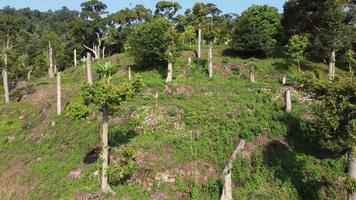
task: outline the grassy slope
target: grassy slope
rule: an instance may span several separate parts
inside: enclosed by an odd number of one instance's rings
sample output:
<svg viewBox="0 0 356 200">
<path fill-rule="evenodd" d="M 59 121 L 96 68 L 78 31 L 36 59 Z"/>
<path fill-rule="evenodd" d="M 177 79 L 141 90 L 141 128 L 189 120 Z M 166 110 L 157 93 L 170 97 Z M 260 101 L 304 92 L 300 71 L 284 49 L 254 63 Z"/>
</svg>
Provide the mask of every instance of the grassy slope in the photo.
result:
<svg viewBox="0 0 356 200">
<path fill-rule="evenodd" d="M 85 164 L 83 160 L 89 151 L 100 145 L 100 114 L 93 108 L 87 120 L 77 121 L 70 120 L 63 115 L 58 118 L 55 114 L 55 97 L 51 96 L 51 92 L 43 94 L 44 98 L 36 99 L 36 105 L 32 101 L 38 94 L 29 95 L 20 102 L 13 102 L 8 105 L 0 104 L 0 183 L 0 196 L 11 199 L 70 199 L 76 197 L 89 197 L 108 198 L 129 197 L 133 199 L 146 199 L 159 194 L 174 199 L 218 199 L 221 183 L 218 178 L 239 138 L 248 139 L 247 150 L 236 161 L 233 173 L 234 199 L 321 199 L 327 197 L 331 199 L 343 199 L 345 192 L 342 188 L 345 172 L 345 158 L 334 159 L 318 158 L 307 138 L 308 131 L 305 127 L 308 117 L 309 103 L 300 102 L 301 94 L 296 92 L 293 99 L 294 113 L 287 115 L 283 110 L 282 88 L 277 78 L 283 74 L 297 69 L 281 58 L 255 59 L 257 65 L 256 84 L 249 83 L 245 74 L 239 78 L 215 73 L 213 80 L 209 81 L 205 70 L 197 67 L 188 71 L 184 77 L 178 77 L 179 71 L 175 67 L 175 80 L 165 88 L 164 75 L 158 70 L 134 71 L 142 76 L 145 86 L 141 95 L 125 104 L 120 112 L 111 121 L 110 134 L 112 178 L 122 169 L 126 169 L 133 173 L 130 180 L 113 186 L 113 190 L 118 194 L 114 197 L 105 197 L 99 193 L 99 177 L 92 174 L 100 168 L 100 159 L 91 164 Z M 63 74 L 64 104 L 80 97 L 79 87 L 86 74 L 81 67 L 67 69 Z M 35 89 L 53 90 L 54 80 L 39 79 L 32 83 Z M 119 61 L 123 66 L 133 63 L 126 54 L 120 54 L 110 58 L 114 63 Z M 303 64 L 323 76 L 326 67 L 320 64 L 307 62 Z M 71 180 L 67 177 L 69 172 L 76 169 L 82 169 L 82 174 L 79 178 Z M 126 79 L 125 71 L 121 71 L 113 81 L 119 83 Z M 125 168 L 125 154 L 136 163 L 131 167 Z M 234 65 L 246 61 L 240 58 L 230 58 L 228 65 Z M 216 56 L 216 66 L 222 68 L 222 56 Z M 182 57 L 178 64 L 184 67 L 187 59 Z M 157 91 L 159 98 L 154 98 Z"/>
</svg>

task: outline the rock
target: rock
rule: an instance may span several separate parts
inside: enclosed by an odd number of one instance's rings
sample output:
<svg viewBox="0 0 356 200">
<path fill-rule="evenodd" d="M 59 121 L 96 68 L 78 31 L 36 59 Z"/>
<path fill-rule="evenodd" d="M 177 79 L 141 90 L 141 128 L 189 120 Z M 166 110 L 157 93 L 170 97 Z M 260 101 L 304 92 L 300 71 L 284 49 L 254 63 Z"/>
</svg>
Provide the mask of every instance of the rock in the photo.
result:
<svg viewBox="0 0 356 200">
<path fill-rule="evenodd" d="M 128 196 L 124 196 L 120 199 L 123 200 L 131 200 Z"/>
<path fill-rule="evenodd" d="M 14 141 L 16 138 L 15 136 L 8 136 L 7 140 L 8 138 L 8 142 L 10 142 L 10 143 Z"/>
<path fill-rule="evenodd" d="M 206 96 L 213 96 L 213 92 L 207 92 L 203 94 Z"/>
<path fill-rule="evenodd" d="M 162 192 L 157 192 L 153 194 L 152 194 L 149 199 L 150 200 L 166 200 L 168 199 L 168 195 L 166 193 Z"/>
<path fill-rule="evenodd" d="M 19 118 L 20 120 L 24 119 L 24 116 L 21 115 Z"/>
<path fill-rule="evenodd" d="M 93 174 L 94 176 L 98 176 L 99 174 L 99 170 L 95 171 Z"/>
<path fill-rule="evenodd" d="M 67 177 L 71 180 L 73 180 L 79 177 L 79 175 L 80 177 L 82 173 L 82 169 L 78 169 L 70 171 Z"/>
<path fill-rule="evenodd" d="M 161 181 L 169 183 L 174 183 L 175 181 L 175 177 L 167 173 L 161 172 L 163 173 L 158 173 L 155 177 L 155 179 Z"/>
</svg>

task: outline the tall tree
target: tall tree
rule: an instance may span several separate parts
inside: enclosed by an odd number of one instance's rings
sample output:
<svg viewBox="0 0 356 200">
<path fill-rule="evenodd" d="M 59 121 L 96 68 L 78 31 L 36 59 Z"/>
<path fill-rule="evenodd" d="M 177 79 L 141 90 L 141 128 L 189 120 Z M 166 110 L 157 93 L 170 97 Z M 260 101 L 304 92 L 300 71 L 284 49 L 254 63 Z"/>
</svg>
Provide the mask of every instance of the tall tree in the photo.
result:
<svg viewBox="0 0 356 200">
<path fill-rule="evenodd" d="M 290 37 L 295 34 L 307 34 L 309 35 L 311 47 L 309 52 L 312 56 L 329 61 L 329 78 L 333 79 L 335 68 L 335 64 L 338 57 L 343 56 L 348 49 L 350 49 L 351 41 L 351 32 L 355 30 L 348 28 L 347 16 L 344 1 L 340 0 L 317 0 L 313 1 L 303 0 L 290 0 L 285 3 L 284 8 L 284 16 L 282 22 L 287 36 Z"/>
<path fill-rule="evenodd" d="M 156 5 L 155 15 L 160 15 L 165 18 L 169 20 L 172 20 L 175 15 L 176 14 L 178 10 L 182 8 L 180 4 L 178 2 L 166 1 L 159 1 Z"/>
<path fill-rule="evenodd" d="M 4 66 L 2 72 L 3 79 L 4 95 L 5 99 L 5 103 L 9 103 L 10 101 L 9 95 L 8 78 L 8 53 L 11 47 L 10 46 L 9 37 L 8 35 L 7 39 L 2 48 L 3 49 L 2 54 L 3 62 Z"/>
<path fill-rule="evenodd" d="M 92 104 L 97 105 L 102 113 L 103 124 L 102 125 L 102 152 L 102 167 L 101 188 L 103 192 L 107 193 L 112 191 L 108 182 L 108 175 L 107 175 L 109 155 L 108 138 L 108 132 L 109 116 L 115 112 L 119 109 L 121 104 L 138 92 L 139 92 L 141 85 L 139 78 L 132 82 L 125 83 L 120 86 L 110 83 L 111 76 L 115 73 L 114 66 L 107 63 L 103 66 L 99 66 L 103 70 L 99 70 L 101 79 L 92 85 L 86 84 L 82 87 L 84 101 L 87 105 Z"/>
<path fill-rule="evenodd" d="M 102 39 L 101 37 L 106 27 L 106 22 L 104 18 L 103 19 L 103 15 L 107 14 L 107 5 L 97 0 L 90 0 L 81 4 L 82 10 L 80 14 L 81 17 L 87 22 L 90 27 L 92 31 L 92 32 L 89 36 L 89 38 L 86 38 L 83 34 L 84 39 L 88 41 L 83 41 L 87 44 L 83 44 L 84 47 L 89 50 L 95 55 L 95 59 L 99 59 L 102 52 L 101 46 L 102 44 Z M 92 45 L 92 48 L 88 47 Z"/>
<path fill-rule="evenodd" d="M 281 29 L 281 23 L 280 25 L 281 16 L 278 11 L 278 9 L 267 5 L 263 5 L 261 6 L 251 6 L 248 10 L 243 12 L 236 22 L 232 37 L 232 47 L 237 50 L 244 53 L 255 55 L 267 55 L 271 53 L 275 50 L 280 39 L 279 37 L 279 33 Z"/>
</svg>

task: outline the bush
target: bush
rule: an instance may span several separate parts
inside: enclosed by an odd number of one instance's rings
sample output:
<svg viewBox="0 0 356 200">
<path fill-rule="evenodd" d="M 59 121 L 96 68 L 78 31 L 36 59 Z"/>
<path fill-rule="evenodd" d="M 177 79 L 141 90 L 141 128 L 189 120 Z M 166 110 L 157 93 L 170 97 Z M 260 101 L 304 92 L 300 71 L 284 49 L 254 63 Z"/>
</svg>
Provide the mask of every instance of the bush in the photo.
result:
<svg viewBox="0 0 356 200">
<path fill-rule="evenodd" d="M 228 64 L 229 62 L 229 58 L 227 57 L 223 57 L 223 61 L 221 61 L 225 64 Z"/>
<path fill-rule="evenodd" d="M 109 183 L 113 185 L 117 185 L 121 183 L 123 183 L 130 178 L 136 169 L 137 165 L 135 161 L 135 157 L 136 151 L 129 147 L 125 146 L 123 146 L 123 147 L 115 149 L 113 153 L 113 154 L 117 154 L 119 158 L 119 165 L 112 165 L 110 166 L 108 171 Z"/>
<path fill-rule="evenodd" d="M 349 192 L 356 192 L 356 179 L 354 179 L 350 177 L 348 177 L 348 179 L 346 181 L 346 187 Z"/>
<path fill-rule="evenodd" d="M 66 116 L 73 120 L 80 120 L 86 118 L 89 114 L 89 108 L 82 103 L 75 101 L 71 102 L 69 102 L 65 107 L 65 116 Z"/>
<path fill-rule="evenodd" d="M 232 72 L 233 76 L 240 76 L 240 67 L 235 65 L 232 69 Z"/>
<path fill-rule="evenodd" d="M 206 67 L 208 60 L 203 58 L 193 58 L 193 60 L 192 60 L 194 65 L 202 67 Z"/>
<path fill-rule="evenodd" d="M 173 40 L 177 41 L 179 37 L 174 37 L 175 32 L 174 34 L 171 30 L 171 23 L 163 18 L 158 17 L 153 20 L 139 27 L 138 30 L 134 32 L 129 36 L 127 49 L 129 53 L 133 56 L 138 65 L 148 65 L 161 64 L 167 61 L 167 51 L 171 51 L 171 45 Z"/>
</svg>

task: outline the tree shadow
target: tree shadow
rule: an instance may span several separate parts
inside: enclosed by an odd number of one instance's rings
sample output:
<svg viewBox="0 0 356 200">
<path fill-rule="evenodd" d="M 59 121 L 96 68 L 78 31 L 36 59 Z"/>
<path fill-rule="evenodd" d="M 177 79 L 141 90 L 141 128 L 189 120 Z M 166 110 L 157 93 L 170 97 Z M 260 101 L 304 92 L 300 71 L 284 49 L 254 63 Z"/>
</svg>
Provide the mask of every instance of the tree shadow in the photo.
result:
<svg viewBox="0 0 356 200">
<path fill-rule="evenodd" d="M 147 72 L 150 71 L 154 70 L 158 71 L 161 77 L 161 78 L 165 79 L 167 76 L 168 69 L 167 67 L 167 63 L 160 63 L 156 64 L 147 66 L 143 65 L 136 65 L 138 64 L 133 65 L 129 65 L 131 68 L 132 72 L 137 73 Z"/>
<path fill-rule="evenodd" d="M 134 130 L 122 131 L 124 130 L 117 130 L 113 129 L 113 130 L 109 132 L 109 146 L 112 147 L 117 147 L 128 143 L 132 140 L 131 139 L 138 135 Z"/>
<path fill-rule="evenodd" d="M 83 160 L 84 163 L 86 164 L 90 164 L 94 163 L 99 159 L 101 150 L 101 147 L 95 147 L 91 149 L 86 153 L 86 154 Z"/>
<path fill-rule="evenodd" d="M 267 145 L 263 153 L 265 163 L 274 170 L 275 176 L 283 182 L 291 182 L 296 189 L 300 199 L 320 199 L 320 191 L 322 187 L 326 185 L 325 181 L 321 178 L 312 176 L 307 176 L 311 166 L 308 159 L 303 159 L 298 156 L 298 153 L 294 152 L 289 145 L 282 141 L 278 140 L 274 140 Z"/>
<path fill-rule="evenodd" d="M 311 131 L 308 127 L 310 123 L 292 114 L 287 114 L 279 120 L 286 124 L 288 128 L 285 140 L 277 139 L 270 142 L 265 148 L 263 152 L 264 157 L 264 161 L 270 168 L 274 170 L 276 177 L 285 182 L 290 181 L 297 191 L 300 199 L 321 199 L 321 190 L 330 186 L 325 175 L 322 174 L 320 166 L 317 160 L 332 156 L 329 153 L 322 150 L 318 146 L 316 140 Z"/>
<path fill-rule="evenodd" d="M 272 64 L 272 65 L 276 70 L 280 70 L 285 71 L 289 70 L 291 65 L 295 63 L 290 59 L 286 59 L 283 61 L 277 61 Z"/>
</svg>

